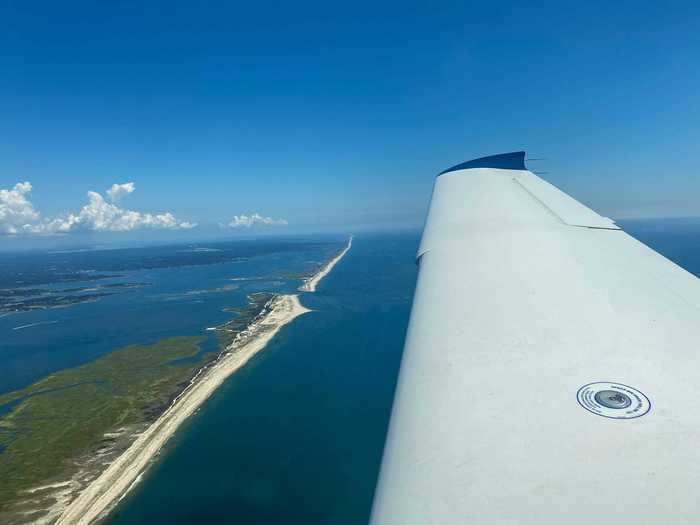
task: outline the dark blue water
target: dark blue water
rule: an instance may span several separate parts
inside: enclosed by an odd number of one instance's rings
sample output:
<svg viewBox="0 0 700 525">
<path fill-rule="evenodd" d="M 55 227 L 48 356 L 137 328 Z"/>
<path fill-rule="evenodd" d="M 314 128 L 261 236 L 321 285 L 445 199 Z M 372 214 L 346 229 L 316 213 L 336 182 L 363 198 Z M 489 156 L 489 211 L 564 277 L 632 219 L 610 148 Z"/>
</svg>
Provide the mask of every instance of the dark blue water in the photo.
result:
<svg viewBox="0 0 700 525">
<path fill-rule="evenodd" d="M 416 270 L 413 262 L 418 240 L 418 236 L 357 238 L 349 254 L 320 285 L 316 296 L 305 296 L 304 302 L 317 310 L 289 324 L 270 346 L 225 384 L 164 450 L 163 454 L 139 485 L 115 511 L 110 524 L 158 523 L 313 524 L 364 524 L 368 519 L 409 311 Z M 700 221 L 680 222 L 626 221 L 625 229 L 695 273 L 700 275 Z"/>
<path fill-rule="evenodd" d="M 617 221 L 624 230 L 695 275 L 700 277 L 700 218 L 685 218 L 681 219 L 653 219 Z"/>
<path fill-rule="evenodd" d="M 114 513 L 111 524 L 156 523 L 225 523 L 354 524 L 366 522 L 383 444 L 416 274 L 414 259 L 419 236 L 357 237 L 349 253 L 320 284 L 316 293 L 302 296 L 303 304 L 315 310 L 287 325 L 268 347 L 225 383 L 175 438 L 137 488 Z"/>
<path fill-rule="evenodd" d="M 264 351 L 228 380 L 170 442 L 133 492 L 120 504 L 109 520 L 111 524 L 216 523 L 358 524 L 367 523 L 416 277 L 414 259 L 419 234 L 414 235 L 357 236 L 349 253 L 320 284 L 315 294 L 303 294 L 302 303 L 315 310 L 286 326 Z M 145 342 L 167 335 L 196 334 L 229 318 L 222 308 L 245 300 L 245 294 L 262 289 L 291 292 L 299 283 L 285 273 L 311 267 L 338 246 L 299 247 L 299 251 L 264 253 L 243 262 L 231 261 L 208 265 L 127 270 L 122 280 L 152 282 L 150 287 L 129 291 L 87 305 L 0 318 L 1 333 L 17 338 L 14 342 L 0 341 L 0 368 L 16 360 L 20 380 L 2 370 L 0 389 L 91 358 L 124 343 Z M 623 221 L 623 228 L 695 274 L 700 276 L 700 220 L 670 221 Z M 14 326 L 44 320 L 61 322 L 8 332 Z M 242 286 L 234 290 L 212 291 L 231 283 Z M 260 280 L 230 281 L 239 277 L 252 277 Z"/>
</svg>

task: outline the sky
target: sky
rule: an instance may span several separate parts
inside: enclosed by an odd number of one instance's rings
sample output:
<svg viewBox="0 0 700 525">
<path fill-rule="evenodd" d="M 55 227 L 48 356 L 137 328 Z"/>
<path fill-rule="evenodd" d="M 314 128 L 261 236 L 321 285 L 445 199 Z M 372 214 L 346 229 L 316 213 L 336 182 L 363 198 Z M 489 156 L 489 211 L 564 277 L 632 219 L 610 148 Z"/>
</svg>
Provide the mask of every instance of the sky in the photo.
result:
<svg viewBox="0 0 700 525">
<path fill-rule="evenodd" d="M 419 228 L 423 222 L 435 174 L 456 163 L 488 154 L 519 150 L 542 160 L 527 166 L 603 215 L 617 218 L 700 216 L 700 182 L 697 159 L 700 142 L 700 3 L 625 2 L 474 3 L 466 2 L 154 2 L 41 2 L 4 0 L 0 5 L 0 246 L 45 237 L 74 239 L 97 232 L 119 239 L 137 230 L 148 238 L 182 235 L 318 232 Z"/>
</svg>

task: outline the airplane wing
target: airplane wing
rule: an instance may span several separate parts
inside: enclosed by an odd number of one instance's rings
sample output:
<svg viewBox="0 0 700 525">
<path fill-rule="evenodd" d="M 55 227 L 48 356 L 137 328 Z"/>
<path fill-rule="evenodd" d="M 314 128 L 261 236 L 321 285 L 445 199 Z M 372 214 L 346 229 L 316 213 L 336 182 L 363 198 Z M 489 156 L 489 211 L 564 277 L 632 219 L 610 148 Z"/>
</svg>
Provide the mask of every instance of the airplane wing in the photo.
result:
<svg viewBox="0 0 700 525">
<path fill-rule="evenodd" d="M 417 260 L 419 273 L 396 394 L 371 519 L 372 525 L 477 524 L 497 525 L 686 524 L 700 524 L 700 280 L 526 169 L 523 151 L 478 159 L 450 168 L 437 177 Z"/>
</svg>

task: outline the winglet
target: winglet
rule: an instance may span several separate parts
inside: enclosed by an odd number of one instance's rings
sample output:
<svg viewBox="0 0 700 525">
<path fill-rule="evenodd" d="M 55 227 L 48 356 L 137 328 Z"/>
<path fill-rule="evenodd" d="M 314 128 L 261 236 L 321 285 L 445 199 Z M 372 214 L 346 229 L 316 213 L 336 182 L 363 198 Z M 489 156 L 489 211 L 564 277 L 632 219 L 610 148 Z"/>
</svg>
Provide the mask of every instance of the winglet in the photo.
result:
<svg viewBox="0 0 700 525">
<path fill-rule="evenodd" d="M 441 172 L 439 175 L 454 171 L 475 168 L 489 168 L 498 169 L 521 170 L 526 170 L 525 163 L 525 151 L 519 151 L 488 156 L 475 159 L 453 166 Z"/>
</svg>

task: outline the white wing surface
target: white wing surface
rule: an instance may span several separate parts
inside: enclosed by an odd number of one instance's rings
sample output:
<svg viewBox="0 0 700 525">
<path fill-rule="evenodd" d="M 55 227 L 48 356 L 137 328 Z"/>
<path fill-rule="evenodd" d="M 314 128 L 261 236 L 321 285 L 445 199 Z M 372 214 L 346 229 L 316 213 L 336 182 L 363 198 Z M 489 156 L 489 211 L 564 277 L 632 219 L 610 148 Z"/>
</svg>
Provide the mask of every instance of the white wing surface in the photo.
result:
<svg viewBox="0 0 700 525">
<path fill-rule="evenodd" d="M 371 521 L 373 525 L 476 524 L 579 525 L 604 524 L 700 524 L 700 280 L 524 168 L 524 152 L 480 158 L 451 168 L 437 177 L 418 257 L 419 276 Z"/>
</svg>

